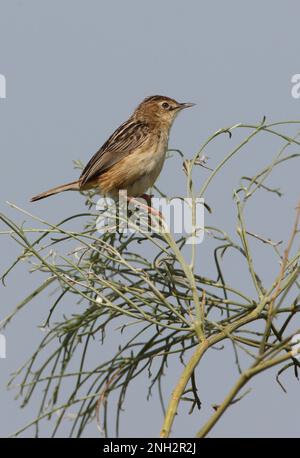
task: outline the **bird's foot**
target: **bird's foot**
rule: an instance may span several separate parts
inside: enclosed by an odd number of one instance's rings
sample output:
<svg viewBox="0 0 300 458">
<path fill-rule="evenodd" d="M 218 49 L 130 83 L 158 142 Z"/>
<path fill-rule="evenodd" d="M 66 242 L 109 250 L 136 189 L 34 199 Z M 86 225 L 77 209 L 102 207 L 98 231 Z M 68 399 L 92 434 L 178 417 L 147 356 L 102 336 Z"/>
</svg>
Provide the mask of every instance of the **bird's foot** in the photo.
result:
<svg viewBox="0 0 300 458">
<path fill-rule="evenodd" d="M 135 203 L 136 202 L 139 208 L 143 208 L 145 210 L 149 213 L 159 218 L 159 219 L 163 219 L 163 216 L 161 212 L 152 207 L 151 203 L 153 195 L 144 194 L 139 197 L 135 198 L 136 197 L 127 197 L 128 201 L 131 202 Z M 142 199 L 146 201 L 147 205 L 142 202 L 138 199 Z"/>
</svg>

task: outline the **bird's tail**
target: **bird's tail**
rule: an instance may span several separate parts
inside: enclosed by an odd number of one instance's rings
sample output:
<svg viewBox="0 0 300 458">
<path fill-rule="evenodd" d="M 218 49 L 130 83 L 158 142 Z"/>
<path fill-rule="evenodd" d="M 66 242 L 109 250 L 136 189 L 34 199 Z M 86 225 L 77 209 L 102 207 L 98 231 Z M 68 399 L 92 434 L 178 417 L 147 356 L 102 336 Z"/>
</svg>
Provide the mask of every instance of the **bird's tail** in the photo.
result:
<svg viewBox="0 0 300 458">
<path fill-rule="evenodd" d="M 62 192 L 72 190 L 79 190 L 80 188 L 80 181 L 78 180 L 76 181 L 59 186 L 58 186 L 47 191 L 39 194 L 31 198 L 30 201 L 33 202 L 56 194 Z"/>
</svg>

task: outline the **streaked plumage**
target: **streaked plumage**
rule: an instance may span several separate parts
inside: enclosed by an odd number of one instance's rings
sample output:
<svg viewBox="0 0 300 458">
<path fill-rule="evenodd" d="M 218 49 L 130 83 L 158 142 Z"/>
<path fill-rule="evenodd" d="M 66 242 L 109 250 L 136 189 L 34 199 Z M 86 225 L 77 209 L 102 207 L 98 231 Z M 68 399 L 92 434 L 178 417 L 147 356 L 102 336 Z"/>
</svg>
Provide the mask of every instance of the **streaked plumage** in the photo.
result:
<svg viewBox="0 0 300 458">
<path fill-rule="evenodd" d="M 169 131 L 178 112 L 182 109 L 194 104 L 181 104 L 170 98 L 162 96 L 152 96 L 145 99 L 137 108 L 129 119 L 116 130 L 90 160 L 77 181 L 53 188 L 32 198 L 31 201 L 39 200 L 66 190 L 77 190 L 82 191 L 95 188 L 103 195 L 117 197 L 119 190 L 127 190 L 128 197 L 135 197 L 144 194 L 155 182 L 163 166 L 168 145 Z"/>
<path fill-rule="evenodd" d="M 92 180 L 131 154 L 139 148 L 143 148 L 149 141 L 150 126 L 145 123 L 130 119 L 120 126 L 93 157 L 85 167 L 80 178 L 82 185 Z"/>
</svg>

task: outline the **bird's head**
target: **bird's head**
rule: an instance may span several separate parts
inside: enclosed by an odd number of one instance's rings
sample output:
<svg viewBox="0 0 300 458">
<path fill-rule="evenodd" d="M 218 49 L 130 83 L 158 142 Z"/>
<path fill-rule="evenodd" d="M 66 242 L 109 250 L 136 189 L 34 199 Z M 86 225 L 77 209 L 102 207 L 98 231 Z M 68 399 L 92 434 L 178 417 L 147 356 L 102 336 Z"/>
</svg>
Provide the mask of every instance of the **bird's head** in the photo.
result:
<svg viewBox="0 0 300 458">
<path fill-rule="evenodd" d="M 151 96 L 144 99 L 134 112 L 134 116 L 139 119 L 161 124 L 170 127 L 174 120 L 177 115 L 182 109 L 194 106 L 196 104 L 190 103 L 180 103 L 173 99 L 165 96 L 155 95 L 156 96 Z"/>
</svg>

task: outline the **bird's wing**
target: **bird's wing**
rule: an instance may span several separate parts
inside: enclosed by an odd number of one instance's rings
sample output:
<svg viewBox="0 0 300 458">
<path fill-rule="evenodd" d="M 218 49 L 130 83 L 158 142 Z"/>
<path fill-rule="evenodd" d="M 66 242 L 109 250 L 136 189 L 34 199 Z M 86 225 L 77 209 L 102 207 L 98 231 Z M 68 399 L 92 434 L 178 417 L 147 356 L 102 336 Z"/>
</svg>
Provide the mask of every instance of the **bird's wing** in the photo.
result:
<svg viewBox="0 0 300 458">
<path fill-rule="evenodd" d="M 145 143 L 148 139 L 149 127 L 146 123 L 129 119 L 116 130 L 104 144 L 95 154 L 88 163 L 81 174 L 80 180 L 82 185 L 92 180 L 111 167 L 129 154 L 130 154 Z"/>
</svg>

